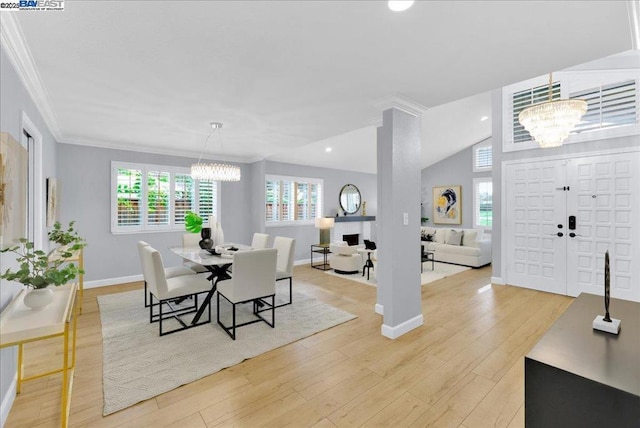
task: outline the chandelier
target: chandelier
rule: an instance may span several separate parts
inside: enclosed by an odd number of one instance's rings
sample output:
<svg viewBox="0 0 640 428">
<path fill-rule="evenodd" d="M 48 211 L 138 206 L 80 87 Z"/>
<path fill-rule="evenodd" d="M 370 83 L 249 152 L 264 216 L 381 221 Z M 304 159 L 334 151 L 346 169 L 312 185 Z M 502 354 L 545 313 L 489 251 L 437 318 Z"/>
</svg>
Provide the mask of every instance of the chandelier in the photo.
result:
<svg viewBox="0 0 640 428">
<path fill-rule="evenodd" d="M 558 100 L 552 100 L 552 75 L 550 72 L 549 77 L 549 90 L 548 101 L 534 105 L 523 110 L 519 115 L 519 121 L 530 134 L 537 143 L 543 148 L 560 147 L 571 131 L 580 120 L 587 110 L 587 103 L 583 100 L 576 99 Z"/>
<path fill-rule="evenodd" d="M 191 165 L 191 175 L 193 179 L 209 181 L 239 181 L 241 178 L 241 171 L 239 166 L 223 163 L 209 163 L 201 162 L 207 143 L 213 133 L 217 130 L 219 131 L 223 124 L 218 122 L 211 122 L 210 125 L 212 129 L 206 139 L 199 159 L 197 163 Z"/>
</svg>

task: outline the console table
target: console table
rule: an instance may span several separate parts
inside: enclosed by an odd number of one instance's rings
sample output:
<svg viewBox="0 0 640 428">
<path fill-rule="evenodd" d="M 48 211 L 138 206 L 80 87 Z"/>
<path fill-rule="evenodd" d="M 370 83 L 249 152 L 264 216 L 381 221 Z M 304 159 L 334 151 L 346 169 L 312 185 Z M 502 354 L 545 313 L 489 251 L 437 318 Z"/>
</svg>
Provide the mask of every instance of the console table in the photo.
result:
<svg viewBox="0 0 640 428">
<path fill-rule="evenodd" d="M 17 379 L 16 393 L 20 393 L 23 382 L 47 376 L 58 373 L 62 373 L 61 401 L 61 424 L 63 428 L 68 425 L 68 418 L 75 363 L 75 353 L 78 307 L 76 295 L 78 288 L 77 282 L 54 288 L 54 301 L 40 311 L 34 311 L 24 305 L 23 300 L 29 290 L 22 290 L 4 310 L 0 316 L 0 348 L 18 346 Z M 63 344 L 62 367 L 53 371 L 25 377 L 23 372 L 24 344 L 57 337 L 62 338 Z"/>
<path fill-rule="evenodd" d="M 528 428 L 545 427 L 640 427 L 640 303 L 611 298 L 610 309 L 611 316 L 622 320 L 621 331 L 618 335 L 592 330 L 592 322 L 596 315 L 604 315 L 604 297 L 582 293 L 525 357 L 525 424 Z"/>
</svg>

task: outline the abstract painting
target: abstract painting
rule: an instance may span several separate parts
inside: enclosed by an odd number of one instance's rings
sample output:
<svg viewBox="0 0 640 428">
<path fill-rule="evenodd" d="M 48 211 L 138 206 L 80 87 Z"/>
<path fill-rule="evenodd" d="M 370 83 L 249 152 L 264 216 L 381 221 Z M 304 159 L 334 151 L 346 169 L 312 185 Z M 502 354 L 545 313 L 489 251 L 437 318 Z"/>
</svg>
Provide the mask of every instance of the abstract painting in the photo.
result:
<svg viewBox="0 0 640 428">
<path fill-rule="evenodd" d="M 47 182 L 46 209 L 46 226 L 49 228 L 53 227 L 54 223 L 56 222 L 57 216 L 57 180 L 54 178 L 47 178 L 46 184 Z"/>
<path fill-rule="evenodd" d="M 21 237 L 26 236 L 26 215 L 28 183 L 27 179 L 28 151 L 21 145 L 8 133 L 0 132 L 0 249 L 15 245 Z"/>
<path fill-rule="evenodd" d="M 434 224 L 462 224 L 461 210 L 462 208 L 461 190 L 461 186 L 457 185 L 455 186 L 437 186 L 433 188 L 433 220 Z"/>
</svg>

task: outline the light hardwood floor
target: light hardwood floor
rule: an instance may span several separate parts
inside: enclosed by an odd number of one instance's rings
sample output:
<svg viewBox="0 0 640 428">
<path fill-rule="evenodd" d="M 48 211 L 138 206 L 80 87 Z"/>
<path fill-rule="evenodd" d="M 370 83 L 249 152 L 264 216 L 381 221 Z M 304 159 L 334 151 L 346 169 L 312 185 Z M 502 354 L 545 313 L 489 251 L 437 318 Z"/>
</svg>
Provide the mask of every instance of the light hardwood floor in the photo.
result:
<svg viewBox="0 0 640 428">
<path fill-rule="evenodd" d="M 491 268 L 473 269 L 422 287 L 422 310 L 426 324 L 394 341 L 380 335 L 382 317 L 374 313 L 376 288 L 322 273 L 307 266 L 296 266 L 294 288 L 357 315 L 357 319 L 272 351 L 106 417 L 102 417 L 102 336 L 96 296 L 139 288 L 141 283 L 129 284 L 86 290 L 78 328 L 77 361 L 71 405 L 70 427 L 159 427 L 267 426 L 316 427 L 379 426 L 524 427 L 524 355 L 574 299 L 567 297 L 507 286 L 490 285 Z M 6 427 L 59 427 L 60 375 L 25 383 L 11 410 Z M 57 365 L 62 350 L 58 343 L 40 343 L 27 346 L 27 372 Z"/>
</svg>

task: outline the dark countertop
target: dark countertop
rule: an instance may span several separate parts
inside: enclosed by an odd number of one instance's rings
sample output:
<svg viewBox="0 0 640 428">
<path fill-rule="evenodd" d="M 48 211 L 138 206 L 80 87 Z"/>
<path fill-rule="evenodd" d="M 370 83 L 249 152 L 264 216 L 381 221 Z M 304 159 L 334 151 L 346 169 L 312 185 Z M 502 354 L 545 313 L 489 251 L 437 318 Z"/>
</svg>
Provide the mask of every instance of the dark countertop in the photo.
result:
<svg viewBox="0 0 640 428">
<path fill-rule="evenodd" d="M 610 317 L 622 320 L 619 336 L 592 329 L 592 322 L 597 315 L 604 315 L 604 297 L 582 293 L 553 325 L 525 357 L 635 395 L 640 397 L 640 303 L 616 299 L 610 300 Z"/>
</svg>

